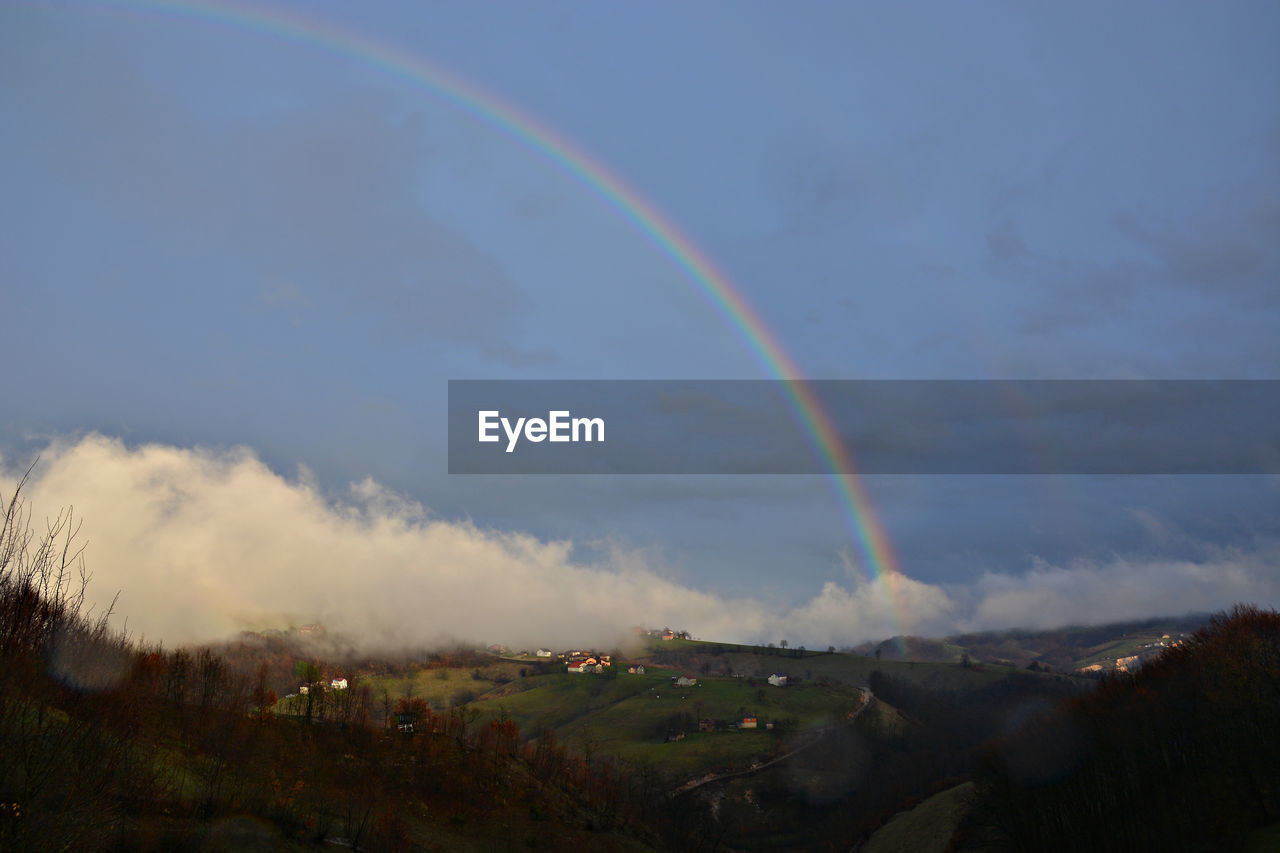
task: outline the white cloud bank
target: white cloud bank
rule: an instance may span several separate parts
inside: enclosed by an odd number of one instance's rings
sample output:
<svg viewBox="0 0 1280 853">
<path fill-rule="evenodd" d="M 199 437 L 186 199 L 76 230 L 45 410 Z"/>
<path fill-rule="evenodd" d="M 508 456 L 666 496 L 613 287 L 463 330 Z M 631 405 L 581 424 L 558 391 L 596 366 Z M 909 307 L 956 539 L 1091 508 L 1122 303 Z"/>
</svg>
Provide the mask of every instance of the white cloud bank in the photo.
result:
<svg viewBox="0 0 1280 853">
<path fill-rule="evenodd" d="M 829 582 L 808 602 L 790 609 L 690 588 L 662 577 L 636 555 L 618 552 L 601 564 L 575 562 L 570 544 L 432 518 L 423 508 L 366 479 L 339 502 L 321 494 L 306 475 L 292 481 L 273 472 L 249 450 L 215 451 L 152 445 L 130 448 L 118 440 L 92 435 L 47 447 L 25 495 L 38 521 L 69 505 L 83 521 L 92 602 L 101 608 L 120 590 L 117 612 L 134 635 L 171 644 L 216 639 L 239 630 L 318 621 L 373 644 L 416 645 L 450 637 L 523 646 L 613 642 L 635 625 L 683 627 L 705 638 L 733 641 L 787 640 L 816 647 L 885 638 L 904 629 L 930 636 L 960 630 L 1102 621 L 1218 609 L 1240 600 L 1274 606 L 1280 599 L 1280 564 L 1275 547 L 1265 554 L 1224 551 L 1205 561 L 1116 560 L 1107 565 L 1035 566 L 1023 575 L 984 573 L 970 586 L 943 587 L 898 576 L 891 582 Z M 9 459 L 0 469 L 10 484 L 21 475 Z"/>
</svg>

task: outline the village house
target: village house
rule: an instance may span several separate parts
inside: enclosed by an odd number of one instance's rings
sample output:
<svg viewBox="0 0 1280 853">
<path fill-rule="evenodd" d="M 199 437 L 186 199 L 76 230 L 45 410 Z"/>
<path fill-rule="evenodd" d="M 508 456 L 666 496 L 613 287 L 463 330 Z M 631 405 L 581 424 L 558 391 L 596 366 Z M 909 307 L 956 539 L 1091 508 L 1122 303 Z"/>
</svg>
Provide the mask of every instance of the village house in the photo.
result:
<svg viewBox="0 0 1280 853">
<path fill-rule="evenodd" d="M 678 678 L 674 682 L 677 687 L 685 687 L 694 686 L 697 680 L 686 675 L 683 675 Z"/>
<path fill-rule="evenodd" d="M 668 628 L 662 632 L 661 637 L 662 640 L 666 641 L 675 640 L 675 632 Z"/>
<path fill-rule="evenodd" d="M 576 662 L 570 664 L 567 671 L 573 673 L 582 673 L 587 671 L 587 665 L 583 662 Z"/>
<path fill-rule="evenodd" d="M 786 686 L 787 682 L 787 675 L 776 673 L 770 675 L 767 680 L 770 685 L 779 687 Z"/>
<path fill-rule="evenodd" d="M 645 669 L 643 665 L 636 665 L 632 666 L 629 666 L 627 670 L 629 674 L 644 675 L 645 673 Z"/>
<path fill-rule="evenodd" d="M 335 678 L 331 681 L 331 688 L 335 690 L 344 690 L 348 688 L 348 679 L 341 677 Z"/>
<path fill-rule="evenodd" d="M 536 651 L 536 656 L 539 657 L 548 658 L 552 657 L 553 652 L 549 649 L 541 648 Z"/>
<path fill-rule="evenodd" d="M 758 719 L 754 716 L 746 716 L 741 720 L 740 728 L 745 729 L 754 729 L 758 728 Z"/>
</svg>

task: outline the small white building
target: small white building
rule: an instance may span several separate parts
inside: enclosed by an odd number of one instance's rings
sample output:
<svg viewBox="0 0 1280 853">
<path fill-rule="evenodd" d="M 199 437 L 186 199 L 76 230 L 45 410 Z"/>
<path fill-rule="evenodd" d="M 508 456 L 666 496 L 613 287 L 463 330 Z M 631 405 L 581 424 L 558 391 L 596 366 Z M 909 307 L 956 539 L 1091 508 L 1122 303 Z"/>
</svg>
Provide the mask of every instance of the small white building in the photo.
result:
<svg viewBox="0 0 1280 853">
<path fill-rule="evenodd" d="M 787 682 L 787 675 L 776 673 L 770 675 L 767 680 L 769 684 L 779 687 L 786 686 Z"/>
<path fill-rule="evenodd" d="M 344 690 L 348 688 L 348 680 L 345 678 L 334 678 L 330 685 L 333 690 Z"/>
<path fill-rule="evenodd" d="M 541 648 L 536 651 L 536 657 L 548 658 L 552 657 L 553 653 L 550 649 Z"/>
<path fill-rule="evenodd" d="M 696 679 L 683 675 L 675 680 L 675 685 L 679 687 L 686 687 L 696 685 Z"/>
</svg>

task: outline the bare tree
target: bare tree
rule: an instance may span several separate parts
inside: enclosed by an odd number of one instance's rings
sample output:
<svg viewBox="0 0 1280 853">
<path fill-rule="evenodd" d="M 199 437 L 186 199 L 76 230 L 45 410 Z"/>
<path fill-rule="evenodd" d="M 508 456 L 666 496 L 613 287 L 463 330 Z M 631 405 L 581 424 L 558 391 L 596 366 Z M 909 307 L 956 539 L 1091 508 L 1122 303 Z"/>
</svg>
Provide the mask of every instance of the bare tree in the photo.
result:
<svg viewBox="0 0 1280 853">
<path fill-rule="evenodd" d="M 10 813 L 0 824 L 0 849 L 74 849 L 120 819 L 107 793 L 132 775 L 145 779 L 147 771 L 137 767 L 123 740 L 107 730 L 108 708 L 97 699 L 97 691 L 114 686 L 127 675 L 132 663 L 126 638 L 109 628 L 110 607 L 95 615 L 85 613 L 85 590 L 90 579 L 83 560 L 84 545 L 78 541 L 79 524 L 71 508 L 62 509 L 38 536 L 22 494 L 31 472 L 29 468 L 0 509 L 0 782 L 0 801 L 9 804 Z"/>
</svg>

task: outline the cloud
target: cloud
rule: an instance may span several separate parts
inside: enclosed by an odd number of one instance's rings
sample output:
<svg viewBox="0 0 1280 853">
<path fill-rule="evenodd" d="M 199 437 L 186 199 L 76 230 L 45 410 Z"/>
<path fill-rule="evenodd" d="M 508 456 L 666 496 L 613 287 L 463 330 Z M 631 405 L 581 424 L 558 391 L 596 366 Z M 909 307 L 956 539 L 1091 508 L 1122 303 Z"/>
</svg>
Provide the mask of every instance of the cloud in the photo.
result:
<svg viewBox="0 0 1280 853">
<path fill-rule="evenodd" d="M 474 524 L 435 519 L 425 508 L 368 480 L 354 484 L 341 501 L 329 500 L 306 479 L 292 481 L 271 471 L 249 449 L 201 450 L 151 444 L 130 449 L 117 440 L 91 435 L 75 443 L 57 443 L 45 451 L 28 495 L 37 518 L 70 504 L 81 519 L 92 574 L 91 599 L 100 608 L 121 590 L 118 611 L 134 634 L 176 643 L 213 639 L 243 628 L 280 626 L 315 620 L 373 643 L 428 643 L 446 637 L 500 640 L 517 644 L 603 642 L 621 636 L 634 624 L 699 624 L 710 635 L 732 632 L 735 618 L 760 625 L 764 611 L 757 603 L 732 601 L 670 583 L 628 554 L 616 553 L 603 565 L 581 565 L 570 559 L 571 542 L 543 542 L 526 535 L 481 529 Z"/>
<path fill-rule="evenodd" d="M 1280 546 L 1254 553 L 1231 548 L 1218 548 L 1202 559 L 1134 559 L 1118 556 L 1105 563 L 1081 561 L 1058 567 L 1038 560 L 1030 571 L 1021 575 L 984 573 L 977 585 L 978 599 L 970 617 L 975 628 L 1050 627 L 1066 624 L 1090 624 L 1172 614 L 1193 610 L 1214 611 L 1242 601 L 1274 606 L 1280 601 Z"/>
<path fill-rule="evenodd" d="M 1194 560 L 1115 560 L 1107 564 L 1035 565 L 1024 575 L 988 571 L 973 584 L 944 587 L 899 575 L 873 581 L 856 576 L 826 583 L 814 597 L 794 608 L 692 587 L 667 578 L 643 552 L 614 549 L 594 563 L 575 559 L 573 542 L 541 540 L 523 533 L 485 529 L 471 522 L 440 519 L 417 503 L 368 479 L 353 484 L 340 500 L 324 495 L 304 470 L 294 480 L 273 472 L 249 449 L 213 450 L 153 444 L 133 447 L 98 434 L 48 446 L 26 494 L 37 520 L 70 504 L 83 521 L 93 605 L 102 608 L 120 591 L 117 613 L 135 636 L 172 643 L 212 640 L 245 628 L 281 627 L 316 620 L 374 646 L 428 644 L 447 638 L 526 645 L 610 643 L 622 638 L 632 625 L 672 625 L 710 639 L 751 642 L 784 639 L 817 647 L 881 638 L 903 631 L 936 635 L 958 630 L 1100 621 L 1220 608 L 1241 600 L 1273 605 L 1280 601 L 1280 547 L 1247 552 L 1222 548 Z M 0 467 L 12 483 L 20 473 L 10 459 Z"/>
</svg>

